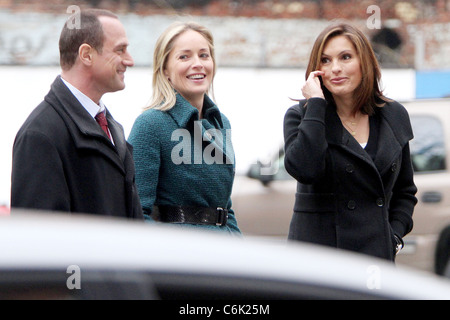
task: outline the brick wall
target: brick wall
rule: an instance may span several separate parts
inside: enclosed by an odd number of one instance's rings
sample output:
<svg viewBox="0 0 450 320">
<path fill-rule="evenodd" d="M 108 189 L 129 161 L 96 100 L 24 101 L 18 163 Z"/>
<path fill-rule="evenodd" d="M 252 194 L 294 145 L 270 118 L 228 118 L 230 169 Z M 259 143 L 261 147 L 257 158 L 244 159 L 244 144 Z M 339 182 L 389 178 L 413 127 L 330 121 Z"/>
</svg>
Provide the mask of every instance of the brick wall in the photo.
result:
<svg viewBox="0 0 450 320">
<path fill-rule="evenodd" d="M 367 21 L 375 16 L 373 11 L 366 12 L 369 6 L 376 5 L 382 27 L 391 29 L 398 35 L 402 42 L 398 48 L 376 47 L 383 65 L 389 67 L 415 67 L 421 69 L 450 68 L 450 0 L 406 1 L 384 0 L 380 1 L 334 0 L 289 1 L 279 0 L 87 0 L 83 1 L 61 0 L 36 1 L 32 0 L 0 0 L 0 14 L 11 16 L 13 21 L 18 21 L 14 28 L 4 18 L 0 19 L 0 47 L 13 52 L 14 57 L 5 58 L 7 52 L 0 53 L 0 64 L 45 64 L 45 58 L 36 59 L 30 54 L 20 56 L 20 51 L 31 47 L 35 39 L 31 39 L 30 31 L 20 31 L 20 25 L 30 30 L 29 14 L 41 14 L 43 23 L 39 28 L 33 24 L 32 30 L 47 40 L 40 43 L 52 43 L 59 35 L 60 28 L 66 16 L 66 10 L 69 5 L 76 4 L 83 8 L 95 6 L 109 9 L 119 14 L 125 23 L 130 37 L 141 44 L 137 60 L 138 64 L 149 64 L 153 44 L 160 32 L 173 20 L 182 19 L 196 20 L 210 28 L 215 36 L 219 63 L 229 66 L 294 67 L 305 67 L 311 45 L 318 33 L 333 19 L 348 19 L 353 21 L 372 39 L 380 30 L 370 28 Z M 52 27 L 44 27 L 47 17 L 55 17 Z M 137 22 L 149 27 L 145 31 Z M 17 39 L 21 39 L 23 49 L 17 43 Z M 45 49 L 41 48 L 40 52 L 44 55 Z M 53 64 L 55 54 L 51 53 Z M 146 39 L 146 45 L 141 39 Z"/>
<path fill-rule="evenodd" d="M 352 19 L 361 19 L 366 13 L 367 8 L 372 5 L 376 5 L 382 9 L 383 19 L 399 19 L 406 23 L 428 22 L 449 22 L 450 0 L 428 0 L 416 1 L 406 0 L 402 1 L 386 0 L 305 0 L 301 1 L 289 0 L 85 0 L 81 1 L 67 0 L 49 0 L 45 1 L 37 0 L 0 0 L 0 9 L 7 9 L 17 12 L 22 11 L 59 12 L 70 5 L 78 5 L 82 7 L 97 7 L 106 8 L 118 12 L 130 12 L 142 15 L 150 15 L 161 14 L 165 15 L 176 14 L 189 14 L 195 16 L 219 16 L 260 17 L 274 19 L 296 19 L 300 18 L 313 19 L 324 19 L 328 20 L 337 18 Z"/>
</svg>

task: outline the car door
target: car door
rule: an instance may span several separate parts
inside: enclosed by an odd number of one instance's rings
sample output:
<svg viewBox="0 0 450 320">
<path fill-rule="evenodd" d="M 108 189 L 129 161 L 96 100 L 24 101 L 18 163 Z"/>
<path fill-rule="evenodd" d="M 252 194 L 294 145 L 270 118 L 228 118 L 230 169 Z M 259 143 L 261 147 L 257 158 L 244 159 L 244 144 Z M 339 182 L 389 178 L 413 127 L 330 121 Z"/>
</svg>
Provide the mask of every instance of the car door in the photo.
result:
<svg viewBox="0 0 450 320">
<path fill-rule="evenodd" d="M 449 129 L 447 121 L 449 114 L 444 104 L 438 106 L 437 102 L 424 102 L 418 105 L 408 108 L 415 138 L 410 142 L 412 161 L 415 173 L 414 179 L 418 189 L 416 196 L 418 201 L 413 214 L 414 226 L 412 232 L 404 238 L 405 246 L 396 259 L 397 263 L 404 264 L 428 271 L 435 271 L 436 245 L 443 230 L 450 225 L 450 174 L 448 169 L 449 153 Z M 449 250 L 448 246 L 442 250 Z"/>
</svg>

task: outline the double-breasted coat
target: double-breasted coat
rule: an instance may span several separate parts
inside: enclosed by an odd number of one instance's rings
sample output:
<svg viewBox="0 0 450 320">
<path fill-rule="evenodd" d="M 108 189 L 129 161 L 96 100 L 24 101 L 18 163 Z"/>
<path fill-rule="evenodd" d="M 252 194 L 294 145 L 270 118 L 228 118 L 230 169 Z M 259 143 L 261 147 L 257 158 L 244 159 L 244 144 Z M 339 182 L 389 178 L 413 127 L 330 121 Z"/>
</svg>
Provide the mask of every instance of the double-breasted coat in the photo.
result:
<svg viewBox="0 0 450 320">
<path fill-rule="evenodd" d="M 31 113 L 18 132 L 13 147 L 12 179 L 11 188 L 11 207 L 41 209 L 65 212 L 93 214 L 120 217 L 143 219 L 141 207 L 135 184 L 135 172 L 131 146 L 126 142 L 122 126 L 116 122 L 108 111 L 106 115 L 114 144 L 108 138 L 94 119 L 88 113 L 58 76 L 51 87 L 43 102 Z"/>
<path fill-rule="evenodd" d="M 402 105 L 394 101 L 386 103 L 383 107 L 377 107 L 373 119 L 377 117 L 375 122 L 371 122 L 369 143 L 373 143 L 372 138 L 377 137 L 371 156 L 343 126 L 336 112 L 335 106 L 319 98 L 310 98 L 305 108 L 306 100 L 301 101 L 286 112 L 284 123 L 285 151 L 285 168 L 298 182 L 294 210 L 289 232 L 290 239 L 310 242 L 354 251 L 391 260 L 395 259 L 395 235 L 401 238 L 411 231 L 413 226 L 412 213 L 417 200 L 415 196 L 417 189 L 413 180 L 413 172 L 410 155 L 409 142 L 413 135 L 408 113 Z"/>
</svg>

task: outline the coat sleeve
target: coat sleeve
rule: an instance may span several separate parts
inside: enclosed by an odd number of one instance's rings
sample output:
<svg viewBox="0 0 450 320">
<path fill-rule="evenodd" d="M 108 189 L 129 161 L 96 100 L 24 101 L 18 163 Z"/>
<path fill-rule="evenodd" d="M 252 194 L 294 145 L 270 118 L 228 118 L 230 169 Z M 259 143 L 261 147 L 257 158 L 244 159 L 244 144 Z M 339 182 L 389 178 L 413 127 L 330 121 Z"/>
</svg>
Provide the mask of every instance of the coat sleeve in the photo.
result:
<svg viewBox="0 0 450 320">
<path fill-rule="evenodd" d="M 13 148 L 13 154 L 11 184 L 11 207 L 20 208 L 28 208 L 58 211 L 70 211 L 70 193 L 66 182 L 63 165 L 57 149 L 48 137 L 41 133 L 29 130 L 19 133 L 15 141 Z"/>
<path fill-rule="evenodd" d="M 285 115 L 284 124 L 285 156 L 285 167 L 288 173 L 298 181 L 305 184 L 311 184 L 325 173 L 325 165 L 326 153 L 328 146 L 326 139 L 325 121 L 326 101 L 320 98 L 312 98 L 308 100 L 308 107 L 304 107 L 305 100 L 298 105 L 290 108 Z"/>
<path fill-rule="evenodd" d="M 133 126 L 128 139 L 129 143 L 133 146 L 133 156 L 135 164 L 136 180 L 136 185 L 141 202 L 143 213 L 147 216 L 144 218 L 151 220 L 152 209 L 156 199 L 156 195 L 159 176 L 159 170 L 161 162 L 161 154 L 160 141 L 158 131 L 160 126 L 152 122 L 152 119 L 144 113 L 137 118 Z"/>
<path fill-rule="evenodd" d="M 413 180 L 413 169 L 410 154 L 409 143 L 403 149 L 401 170 L 393 189 L 392 197 L 390 203 L 389 218 L 392 229 L 397 236 L 402 237 L 409 233 L 412 229 L 413 225 L 413 221 L 412 217 L 414 208 L 417 202 L 415 195 L 417 191 L 417 188 Z"/>
</svg>

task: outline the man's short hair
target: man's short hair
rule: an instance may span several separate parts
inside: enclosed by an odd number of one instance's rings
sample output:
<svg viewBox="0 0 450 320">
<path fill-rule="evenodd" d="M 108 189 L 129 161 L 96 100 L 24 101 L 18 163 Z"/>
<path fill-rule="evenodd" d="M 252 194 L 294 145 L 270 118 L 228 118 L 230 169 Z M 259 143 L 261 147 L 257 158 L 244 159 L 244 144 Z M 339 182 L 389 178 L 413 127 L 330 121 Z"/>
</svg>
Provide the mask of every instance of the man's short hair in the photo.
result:
<svg viewBox="0 0 450 320">
<path fill-rule="evenodd" d="M 59 41 L 60 59 L 60 64 L 63 70 L 69 70 L 74 65 L 78 55 L 79 47 L 83 44 L 88 44 L 98 52 L 101 53 L 103 48 L 104 36 L 102 25 L 98 18 L 101 16 L 105 16 L 117 19 L 119 18 L 110 11 L 101 9 L 85 9 L 69 17 L 62 30 Z M 77 14 L 79 15 L 79 24 L 75 27 L 68 24 L 74 19 Z"/>
</svg>

